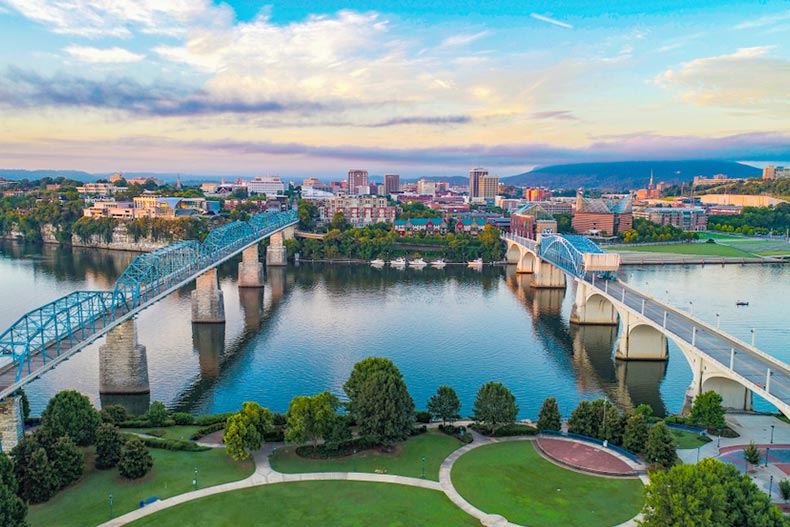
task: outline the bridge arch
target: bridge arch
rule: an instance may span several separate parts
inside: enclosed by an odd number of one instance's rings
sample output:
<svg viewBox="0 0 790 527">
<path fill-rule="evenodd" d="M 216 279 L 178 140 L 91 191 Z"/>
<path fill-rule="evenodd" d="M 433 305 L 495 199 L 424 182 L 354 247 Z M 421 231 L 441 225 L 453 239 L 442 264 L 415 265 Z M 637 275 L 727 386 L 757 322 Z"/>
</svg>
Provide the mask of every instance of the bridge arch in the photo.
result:
<svg viewBox="0 0 790 527">
<path fill-rule="evenodd" d="M 576 298 L 571 311 L 570 322 L 575 324 L 588 325 L 618 325 L 621 316 L 615 303 L 613 303 L 607 295 L 587 285 L 585 282 L 577 280 Z"/>
<path fill-rule="evenodd" d="M 749 410 L 753 409 L 753 396 L 752 391 L 734 379 L 717 374 L 713 374 L 708 376 L 704 376 L 701 385 L 701 393 L 708 391 L 714 391 L 723 397 L 722 405 L 726 408 L 730 408 L 740 410 Z"/>
<path fill-rule="evenodd" d="M 509 264 L 518 264 L 521 258 L 523 250 L 518 244 L 514 242 L 508 241 L 507 246 L 506 259 Z"/>
<path fill-rule="evenodd" d="M 625 323 L 623 326 L 619 341 L 618 340 L 617 358 L 628 360 L 666 360 L 668 356 L 668 346 L 667 339 L 664 333 L 650 324 L 637 321 L 631 323 Z"/>
</svg>

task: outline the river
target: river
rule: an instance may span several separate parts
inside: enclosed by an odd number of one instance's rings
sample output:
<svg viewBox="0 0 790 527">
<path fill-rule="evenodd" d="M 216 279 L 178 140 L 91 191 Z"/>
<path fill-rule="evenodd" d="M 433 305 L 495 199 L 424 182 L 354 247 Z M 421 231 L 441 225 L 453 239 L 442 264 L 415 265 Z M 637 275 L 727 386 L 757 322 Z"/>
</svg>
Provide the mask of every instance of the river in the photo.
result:
<svg viewBox="0 0 790 527">
<path fill-rule="evenodd" d="M 530 290 L 527 275 L 516 276 L 512 267 L 487 266 L 480 272 L 460 266 L 420 270 L 374 269 L 365 265 L 304 264 L 266 271 L 266 286 L 262 291 L 236 288 L 237 259 L 220 267 L 220 283 L 225 295 L 226 325 L 192 325 L 188 286 L 141 313 L 137 321 L 139 340 L 147 349 L 151 400 L 160 400 L 172 409 L 206 413 L 236 410 L 244 400 L 253 400 L 275 411 L 286 411 L 292 396 L 328 390 L 342 396 L 342 386 L 355 362 L 371 355 L 390 357 L 401 370 L 419 410 L 442 383 L 455 387 L 462 402 L 462 415 L 470 415 L 477 388 L 490 379 L 504 383 L 516 394 L 520 417 L 535 418 L 544 398 L 555 395 L 565 416 L 582 400 L 606 396 L 624 408 L 646 402 L 659 413 L 681 411 L 692 373 L 684 357 L 671 343 L 669 362 L 620 362 L 612 358 L 618 328 L 571 326 L 568 320 L 575 293 L 573 284 L 564 291 Z M 790 267 L 774 265 L 623 267 L 620 278 L 714 324 L 718 312 L 722 329 L 748 342 L 754 328 L 757 347 L 785 361 L 790 361 L 785 301 L 790 297 Z M 0 328 L 7 328 L 22 314 L 76 289 L 108 289 L 135 255 L 125 252 L 0 242 Z M 98 354 L 102 339 L 26 387 L 34 413 L 39 413 L 52 395 L 65 388 L 78 389 L 99 405 L 120 402 L 143 409 L 150 397 L 100 396 Z M 756 409 L 771 410 L 772 406 L 755 398 Z M 749 307 L 736 307 L 736 301 L 749 301 Z"/>
</svg>

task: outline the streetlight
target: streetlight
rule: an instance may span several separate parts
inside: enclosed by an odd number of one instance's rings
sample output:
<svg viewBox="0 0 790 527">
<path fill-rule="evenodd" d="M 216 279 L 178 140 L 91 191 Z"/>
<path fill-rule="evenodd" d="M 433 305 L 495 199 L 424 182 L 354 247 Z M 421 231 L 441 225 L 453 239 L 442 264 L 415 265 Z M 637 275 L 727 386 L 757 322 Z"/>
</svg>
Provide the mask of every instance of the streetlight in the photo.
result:
<svg viewBox="0 0 790 527">
<path fill-rule="evenodd" d="M 357 450 L 355 447 L 353 450 L 353 472 L 356 472 L 356 458 Z"/>
<path fill-rule="evenodd" d="M 771 431 L 770 444 L 773 444 L 774 432 L 775 425 L 772 424 L 771 427 Z"/>
<path fill-rule="evenodd" d="M 694 312 L 693 309 L 693 301 L 689 301 L 690 307 L 690 313 L 693 317 Z"/>
<path fill-rule="evenodd" d="M 716 313 L 716 328 L 719 329 L 720 329 L 720 314 L 718 313 Z"/>
<path fill-rule="evenodd" d="M 768 496 L 770 501 L 772 497 L 772 495 L 773 475 L 770 475 L 769 490 L 769 494 Z"/>
<path fill-rule="evenodd" d="M 425 465 L 426 457 L 424 456 L 422 456 L 422 473 L 421 475 L 422 479 L 425 479 Z"/>
<path fill-rule="evenodd" d="M 193 484 L 194 490 L 197 490 L 198 488 L 198 469 L 196 466 L 194 469 L 194 475 Z"/>
<path fill-rule="evenodd" d="M 766 448 L 765 459 L 765 466 L 767 469 L 769 457 L 770 447 L 768 447 Z"/>
<path fill-rule="evenodd" d="M 700 450 L 702 445 L 699 445 L 697 448 L 697 458 L 696 462 L 699 463 L 700 455 Z"/>
<path fill-rule="evenodd" d="M 719 448 L 720 444 L 721 432 L 721 428 L 718 428 L 717 431 L 718 435 L 717 436 L 717 449 Z"/>
<path fill-rule="evenodd" d="M 109 501 L 110 513 L 109 518 L 112 519 L 113 517 L 113 496 L 111 492 L 109 495 Z"/>
<path fill-rule="evenodd" d="M 751 346 L 754 347 L 755 347 L 755 329 L 753 328 L 750 330 L 751 334 Z"/>
</svg>

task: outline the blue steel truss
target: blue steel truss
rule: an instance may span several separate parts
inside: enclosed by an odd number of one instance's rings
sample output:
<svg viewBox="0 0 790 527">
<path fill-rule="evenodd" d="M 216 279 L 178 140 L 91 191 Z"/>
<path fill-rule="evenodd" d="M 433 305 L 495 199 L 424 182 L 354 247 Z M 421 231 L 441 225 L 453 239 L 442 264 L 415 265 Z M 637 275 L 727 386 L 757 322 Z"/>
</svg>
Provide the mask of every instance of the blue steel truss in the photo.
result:
<svg viewBox="0 0 790 527">
<path fill-rule="evenodd" d="M 249 222 L 234 222 L 212 230 L 202 243 L 195 241 L 180 241 L 136 257 L 118 279 L 112 292 L 94 291 L 76 291 L 23 315 L 18 321 L 0 335 L 0 371 L 10 357 L 17 369 L 15 382 L 19 382 L 26 368 L 28 376 L 38 367 L 52 360 L 84 341 L 102 332 L 111 324 L 150 302 L 174 287 L 217 265 L 246 247 L 297 221 L 297 211 L 291 210 L 285 212 L 270 212 L 254 215 Z"/>
<path fill-rule="evenodd" d="M 576 235 L 545 235 L 541 237 L 540 248 L 540 256 L 554 265 L 575 276 L 581 278 L 585 277 L 586 273 L 584 258 L 584 254 L 603 254 L 604 252 L 599 246 L 584 236 Z"/>
</svg>

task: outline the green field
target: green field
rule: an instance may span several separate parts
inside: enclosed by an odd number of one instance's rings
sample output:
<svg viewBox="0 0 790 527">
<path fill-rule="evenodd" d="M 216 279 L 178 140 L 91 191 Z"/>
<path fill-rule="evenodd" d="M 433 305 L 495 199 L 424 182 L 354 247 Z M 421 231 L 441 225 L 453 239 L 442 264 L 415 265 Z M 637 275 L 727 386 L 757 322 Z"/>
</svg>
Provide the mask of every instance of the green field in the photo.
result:
<svg viewBox="0 0 790 527">
<path fill-rule="evenodd" d="M 156 428 L 151 427 L 147 428 L 127 428 L 120 430 L 123 432 L 129 432 L 145 434 L 150 434 L 151 431 L 157 431 L 165 434 L 160 438 L 167 439 L 177 439 L 188 440 L 196 431 L 204 427 L 192 425 L 187 426 L 176 426 Z"/>
<path fill-rule="evenodd" d="M 623 522 L 635 516 L 641 508 L 643 501 L 643 485 L 638 479 L 619 479 L 589 476 L 564 469 L 547 461 L 536 452 L 530 442 L 520 441 L 489 445 L 472 450 L 458 459 L 452 470 L 452 481 L 459 493 L 474 506 L 488 513 L 502 515 L 511 522 L 532 527 L 609 527 Z"/>
<path fill-rule="evenodd" d="M 345 481 L 299 482 L 263 486 L 212 496 L 174 507 L 128 524 L 132 527 L 181 527 L 185 525 L 192 527 L 215 527 L 229 525 L 236 527 L 334 527 L 369 526 L 479 527 L 479 522 L 456 507 L 445 495 L 438 491 L 392 484 Z"/>
<path fill-rule="evenodd" d="M 670 429 L 672 435 L 678 449 L 693 449 L 712 441 L 712 440 L 709 436 L 687 431 L 674 429 Z"/>
<path fill-rule="evenodd" d="M 626 247 L 620 246 L 612 249 L 613 251 L 620 252 L 626 251 L 631 252 L 637 252 L 707 256 L 739 257 L 746 258 L 754 257 L 753 253 L 744 251 L 740 249 L 719 243 L 714 244 L 702 243 L 693 243 L 689 244 L 652 245 L 646 246 L 635 245 Z"/>
<path fill-rule="evenodd" d="M 295 447 L 279 448 L 270 458 L 271 466 L 277 471 L 285 473 L 327 472 L 360 472 L 383 473 L 414 477 L 422 477 L 422 457 L 425 456 L 425 478 L 438 481 L 439 468 L 444 459 L 452 452 L 463 445 L 460 441 L 435 430 L 427 433 L 412 437 L 404 443 L 398 444 L 392 453 L 383 453 L 376 449 L 360 451 L 355 455 L 326 460 L 302 458 L 296 454 Z"/>
<path fill-rule="evenodd" d="M 198 481 L 200 488 L 242 479 L 250 475 L 255 468 L 250 460 L 240 463 L 232 461 L 223 448 L 199 452 L 174 452 L 158 449 L 149 449 L 155 461 L 152 471 L 143 478 L 131 482 L 120 477 L 117 469 L 99 471 L 93 468 L 93 456 L 89 451 L 86 472 L 79 481 L 58 494 L 48 502 L 30 507 L 28 518 L 31 527 L 80 527 L 97 525 L 109 519 L 109 493 L 113 495 L 113 511 L 115 516 L 137 509 L 140 501 L 154 496 L 162 499 L 193 490 L 194 468 L 198 467 Z"/>
</svg>

